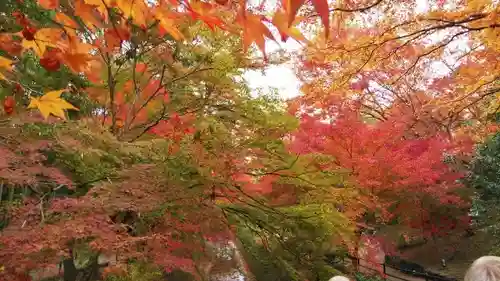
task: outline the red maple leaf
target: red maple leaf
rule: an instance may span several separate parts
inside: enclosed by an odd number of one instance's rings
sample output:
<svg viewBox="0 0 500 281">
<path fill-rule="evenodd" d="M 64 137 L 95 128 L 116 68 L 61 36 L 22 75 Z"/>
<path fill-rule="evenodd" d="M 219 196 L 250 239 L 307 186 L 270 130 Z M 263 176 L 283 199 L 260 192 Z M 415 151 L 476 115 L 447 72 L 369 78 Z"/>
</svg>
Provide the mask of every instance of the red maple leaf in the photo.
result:
<svg viewBox="0 0 500 281">
<path fill-rule="evenodd" d="M 14 111 L 14 107 L 16 102 L 12 96 L 7 96 L 4 100 L 3 104 L 4 110 L 7 115 L 11 115 Z"/>
</svg>

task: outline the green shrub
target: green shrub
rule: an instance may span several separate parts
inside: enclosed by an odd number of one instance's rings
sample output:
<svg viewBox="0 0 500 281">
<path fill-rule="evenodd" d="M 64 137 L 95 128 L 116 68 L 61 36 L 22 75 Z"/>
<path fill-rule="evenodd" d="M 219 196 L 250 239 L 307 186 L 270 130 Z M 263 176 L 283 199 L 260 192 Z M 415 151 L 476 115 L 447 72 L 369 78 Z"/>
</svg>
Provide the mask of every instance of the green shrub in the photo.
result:
<svg viewBox="0 0 500 281">
<path fill-rule="evenodd" d="M 378 275 L 368 275 L 358 272 L 356 274 L 355 272 L 355 277 L 356 281 L 384 281 L 387 280 Z"/>
</svg>

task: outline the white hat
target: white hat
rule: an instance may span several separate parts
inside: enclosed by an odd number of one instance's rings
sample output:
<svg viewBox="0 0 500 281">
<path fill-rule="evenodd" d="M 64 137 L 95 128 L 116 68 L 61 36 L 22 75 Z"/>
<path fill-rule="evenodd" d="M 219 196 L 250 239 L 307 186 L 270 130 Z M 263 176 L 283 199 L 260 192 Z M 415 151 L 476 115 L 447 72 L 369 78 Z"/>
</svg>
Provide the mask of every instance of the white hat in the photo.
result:
<svg viewBox="0 0 500 281">
<path fill-rule="evenodd" d="M 331 281 L 351 281 L 346 277 L 342 276 L 338 275 L 340 276 L 335 276 L 328 280 Z"/>
</svg>

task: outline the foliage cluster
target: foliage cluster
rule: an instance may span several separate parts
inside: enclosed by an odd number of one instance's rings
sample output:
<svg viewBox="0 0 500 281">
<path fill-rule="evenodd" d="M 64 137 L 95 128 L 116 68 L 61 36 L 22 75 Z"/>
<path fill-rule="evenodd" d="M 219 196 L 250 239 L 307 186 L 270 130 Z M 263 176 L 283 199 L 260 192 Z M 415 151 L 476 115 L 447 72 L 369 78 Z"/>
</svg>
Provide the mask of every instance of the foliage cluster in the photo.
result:
<svg viewBox="0 0 500 281">
<path fill-rule="evenodd" d="M 356 222 L 375 225 L 398 224 L 422 230 L 422 235 L 441 235 L 468 228 L 471 196 L 459 181 L 475 144 L 499 128 L 492 117 L 498 114 L 499 6 L 488 0 L 458 1 L 430 1 L 424 13 L 417 9 L 418 1 L 369 1 L 285 0 L 270 6 L 265 1 L 193 0 L 128 1 L 124 0 L 8 0 L 0 9 L 0 97 L 3 102 L 0 141 L 0 201 L 2 208 L 0 278 L 23 281 L 36 269 L 54 266 L 64 258 L 72 268 L 82 251 L 93 257 L 103 253 L 117 255 L 117 262 L 106 270 L 111 277 L 131 280 L 148 271 L 154 281 L 156 271 L 147 269 L 154 263 L 163 270 L 182 270 L 200 279 L 207 279 L 214 266 L 214 245 L 233 244 L 245 258 L 238 266 L 248 276 L 251 270 L 257 279 L 318 280 L 337 272 L 325 260 L 326 253 L 347 248 L 357 256 L 360 238 L 354 235 Z M 266 40 L 285 41 L 290 38 L 305 44 L 299 56 L 294 56 L 298 76 L 303 83 L 303 95 L 285 103 L 271 96 L 253 97 L 241 76 L 246 69 L 264 69 L 267 63 L 283 61 L 279 55 L 266 57 Z M 483 217 L 493 202 L 484 196 L 495 195 L 498 179 L 494 173 L 497 136 L 477 154 L 471 184 L 480 188 L 476 206 Z M 262 51 L 264 59 L 258 58 L 253 45 Z M 449 70 L 436 74 L 436 64 Z M 463 41 L 467 48 L 453 47 Z M 310 31 L 308 39 L 300 32 Z"/>
<path fill-rule="evenodd" d="M 471 211 L 478 228 L 493 234 L 496 246 L 492 250 L 492 254 L 498 254 L 499 248 L 500 235 L 498 221 L 500 193 L 500 134 L 498 133 L 490 138 L 479 148 L 472 164 L 471 173 L 467 181 L 469 185 L 477 191 L 472 206 Z"/>
</svg>

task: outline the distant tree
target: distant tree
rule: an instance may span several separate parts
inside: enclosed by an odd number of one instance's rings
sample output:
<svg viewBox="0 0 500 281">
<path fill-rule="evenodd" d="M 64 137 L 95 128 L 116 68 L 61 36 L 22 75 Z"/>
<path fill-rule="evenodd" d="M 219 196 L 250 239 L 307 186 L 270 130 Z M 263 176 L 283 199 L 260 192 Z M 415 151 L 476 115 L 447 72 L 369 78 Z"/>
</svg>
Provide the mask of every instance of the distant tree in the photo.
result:
<svg viewBox="0 0 500 281">
<path fill-rule="evenodd" d="M 474 218 L 478 228 L 490 232 L 495 238 L 497 247 L 491 250 L 496 254 L 500 253 L 500 223 L 499 225 L 500 213 L 500 132 L 491 137 L 477 149 L 477 153 L 472 163 L 471 169 L 471 173 L 468 179 L 469 185 L 475 189 L 476 195 L 473 201 L 471 212 Z"/>
</svg>

